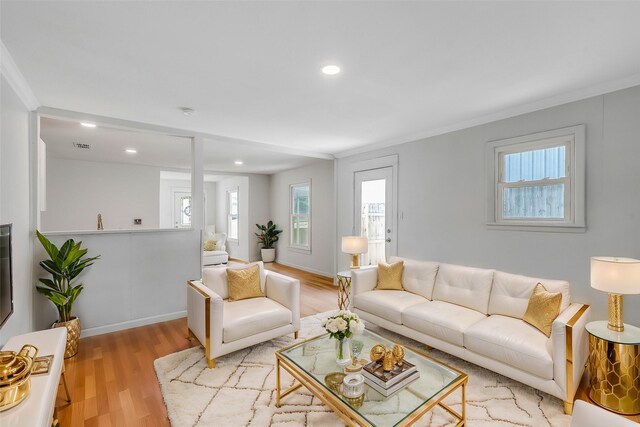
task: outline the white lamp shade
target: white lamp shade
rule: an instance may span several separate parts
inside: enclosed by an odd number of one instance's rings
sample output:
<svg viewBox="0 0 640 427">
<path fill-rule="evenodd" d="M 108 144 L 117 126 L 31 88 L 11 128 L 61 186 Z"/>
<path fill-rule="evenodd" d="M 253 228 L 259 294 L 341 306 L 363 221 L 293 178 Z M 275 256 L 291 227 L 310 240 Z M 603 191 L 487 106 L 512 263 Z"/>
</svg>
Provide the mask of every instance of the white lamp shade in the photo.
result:
<svg viewBox="0 0 640 427">
<path fill-rule="evenodd" d="M 603 257 L 591 257 L 591 287 L 605 292 L 619 294 L 640 294 L 640 260 L 629 258 Z"/>
<path fill-rule="evenodd" d="M 345 253 L 354 255 L 361 254 L 368 252 L 368 241 L 366 237 L 356 236 L 343 236 L 342 239 L 342 252 Z"/>
</svg>

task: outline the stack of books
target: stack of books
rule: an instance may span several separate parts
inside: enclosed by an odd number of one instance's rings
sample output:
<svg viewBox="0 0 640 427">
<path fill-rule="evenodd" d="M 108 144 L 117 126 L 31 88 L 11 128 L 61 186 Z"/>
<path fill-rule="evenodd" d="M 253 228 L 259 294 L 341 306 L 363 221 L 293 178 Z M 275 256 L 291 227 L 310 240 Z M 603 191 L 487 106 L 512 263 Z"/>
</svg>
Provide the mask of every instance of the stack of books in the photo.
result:
<svg viewBox="0 0 640 427">
<path fill-rule="evenodd" d="M 365 382 L 372 388 L 386 397 L 390 396 L 407 385 L 420 377 L 420 374 L 417 369 L 416 366 L 404 360 L 401 365 L 395 365 L 391 371 L 384 371 L 382 361 L 376 362 L 371 362 L 363 367 L 362 374 L 365 378 Z"/>
</svg>

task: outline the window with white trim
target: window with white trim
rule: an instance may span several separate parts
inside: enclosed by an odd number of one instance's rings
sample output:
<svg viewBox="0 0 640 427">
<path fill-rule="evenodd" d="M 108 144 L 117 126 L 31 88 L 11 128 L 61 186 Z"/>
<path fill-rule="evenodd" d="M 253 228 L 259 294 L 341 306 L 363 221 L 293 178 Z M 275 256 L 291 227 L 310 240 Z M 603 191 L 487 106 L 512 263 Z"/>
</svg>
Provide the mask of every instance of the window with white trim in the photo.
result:
<svg viewBox="0 0 640 427">
<path fill-rule="evenodd" d="M 311 182 L 307 182 L 299 184 L 290 185 L 290 248 L 299 249 L 307 251 L 311 251 Z"/>
<path fill-rule="evenodd" d="M 584 228 L 584 125 L 568 128 L 491 142 L 487 151 L 488 163 L 493 167 L 487 172 L 492 174 L 490 191 L 489 226 L 513 226 L 517 228 L 538 227 L 548 227 L 560 232 L 562 228 Z"/>
<path fill-rule="evenodd" d="M 227 191 L 227 226 L 228 240 L 233 241 L 238 241 L 239 227 L 239 210 L 238 189 L 233 189 L 235 190 Z"/>
</svg>

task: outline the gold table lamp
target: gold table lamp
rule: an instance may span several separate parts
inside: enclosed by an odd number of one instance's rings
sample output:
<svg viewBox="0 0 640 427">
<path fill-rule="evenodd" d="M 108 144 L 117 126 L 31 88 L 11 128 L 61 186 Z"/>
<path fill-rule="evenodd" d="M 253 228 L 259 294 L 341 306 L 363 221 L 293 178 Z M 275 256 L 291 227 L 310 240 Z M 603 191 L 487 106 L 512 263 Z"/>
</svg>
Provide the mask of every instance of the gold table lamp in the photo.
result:
<svg viewBox="0 0 640 427">
<path fill-rule="evenodd" d="M 624 331 L 623 314 L 623 294 L 640 294 L 640 260 L 630 258 L 614 257 L 591 257 L 591 287 L 601 291 L 608 292 L 608 329 L 619 332 Z"/>
<path fill-rule="evenodd" d="M 366 237 L 356 236 L 343 236 L 342 239 L 342 252 L 352 255 L 351 269 L 359 269 L 359 255 L 368 252 L 368 240 Z"/>
</svg>

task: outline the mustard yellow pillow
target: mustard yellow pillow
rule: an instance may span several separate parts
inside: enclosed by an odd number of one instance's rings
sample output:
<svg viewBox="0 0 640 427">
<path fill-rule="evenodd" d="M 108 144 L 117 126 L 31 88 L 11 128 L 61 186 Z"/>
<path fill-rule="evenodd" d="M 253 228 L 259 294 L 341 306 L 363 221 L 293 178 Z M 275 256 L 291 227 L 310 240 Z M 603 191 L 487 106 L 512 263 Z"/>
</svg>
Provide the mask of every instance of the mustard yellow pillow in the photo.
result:
<svg viewBox="0 0 640 427">
<path fill-rule="evenodd" d="M 550 337 L 552 328 L 552 323 L 559 314 L 562 300 L 562 293 L 554 293 L 548 292 L 542 284 L 538 283 L 534 289 L 529 301 L 528 306 L 523 318 L 524 321 L 530 324 L 542 332 L 548 337 Z"/>
<path fill-rule="evenodd" d="M 260 287 L 260 270 L 258 264 L 251 267 L 243 269 L 226 269 L 228 284 L 229 301 L 236 301 L 245 299 L 265 296 Z"/>
<path fill-rule="evenodd" d="M 214 240 L 208 240 L 204 242 L 203 249 L 205 251 L 215 251 L 217 242 Z"/>
<path fill-rule="evenodd" d="M 399 261 L 392 264 L 380 263 L 378 264 L 377 283 L 375 290 L 404 290 L 402 285 L 403 265 L 403 261 Z"/>
</svg>

